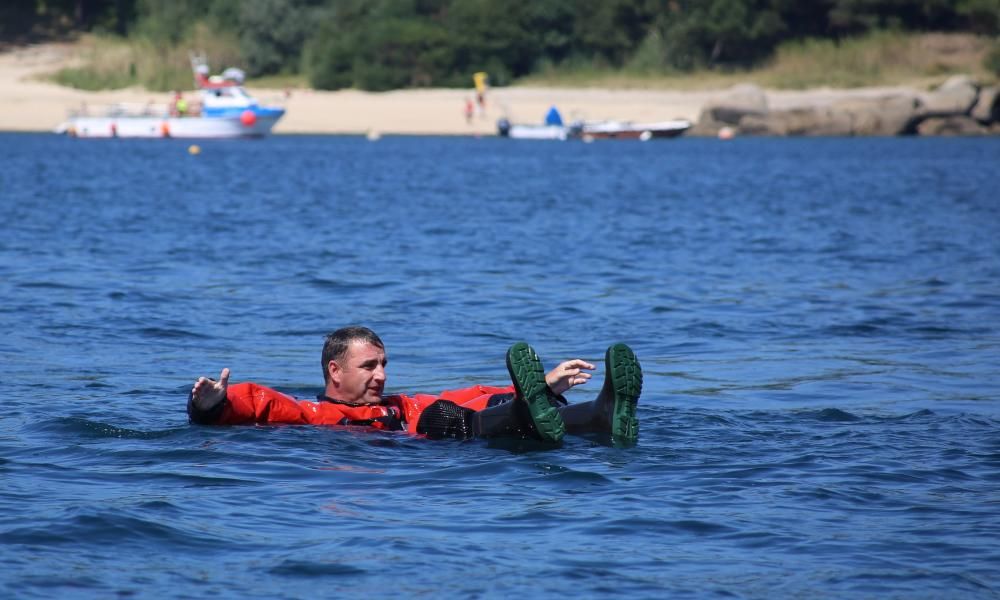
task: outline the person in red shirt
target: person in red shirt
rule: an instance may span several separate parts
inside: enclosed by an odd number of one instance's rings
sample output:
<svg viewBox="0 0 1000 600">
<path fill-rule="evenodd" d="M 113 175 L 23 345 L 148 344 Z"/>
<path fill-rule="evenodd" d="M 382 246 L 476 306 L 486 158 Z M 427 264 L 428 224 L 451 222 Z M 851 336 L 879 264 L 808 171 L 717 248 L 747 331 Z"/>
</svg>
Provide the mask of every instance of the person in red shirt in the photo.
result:
<svg viewBox="0 0 1000 600">
<path fill-rule="evenodd" d="M 512 345 L 505 356 L 512 385 L 500 387 L 478 385 L 436 394 L 399 394 L 384 396 L 387 360 L 383 342 L 371 329 L 351 325 L 327 335 L 322 354 L 325 388 L 315 401 L 299 400 L 255 383 L 229 384 L 230 370 L 224 367 L 217 381 L 201 376 L 193 385 L 188 401 L 188 414 L 192 423 L 217 425 L 259 423 L 364 426 L 385 430 L 403 430 L 433 439 L 511 436 L 528 437 L 558 443 L 566 433 L 606 432 L 619 441 L 635 442 L 639 425 L 635 412 L 642 385 L 642 371 L 632 350 L 624 344 L 615 344 L 606 351 L 606 381 L 596 400 L 569 405 L 562 394 L 573 387 L 587 382 L 596 366 L 580 359 L 566 360 L 546 374 L 535 351 L 523 341 Z"/>
</svg>

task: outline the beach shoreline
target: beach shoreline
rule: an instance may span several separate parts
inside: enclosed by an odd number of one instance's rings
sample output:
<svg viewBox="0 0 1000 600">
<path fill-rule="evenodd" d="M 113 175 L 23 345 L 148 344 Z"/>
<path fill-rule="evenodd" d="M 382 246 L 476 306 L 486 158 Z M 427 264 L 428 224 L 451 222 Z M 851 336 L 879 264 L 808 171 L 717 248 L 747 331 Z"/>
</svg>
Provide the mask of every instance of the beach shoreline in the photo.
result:
<svg viewBox="0 0 1000 600">
<path fill-rule="evenodd" d="M 466 118 L 466 103 L 475 98 L 473 89 L 418 89 L 383 92 L 256 89 L 250 85 L 248 89 L 262 104 L 281 104 L 288 110 L 272 132 L 276 134 L 343 134 L 490 135 L 496 133 L 496 120 L 505 116 L 515 122 L 541 122 L 550 105 L 558 106 L 566 118 L 609 118 L 651 121 L 679 118 L 696 119 L 702 106 L 714 94 L 707 92 L 622 91 L 588 89 L 496 88 L 489 90 L 484 111 L 477 110 L 470 120 Z M 71 111 L 85 109 L 93 111 L 110 104 L 144 105 L 170 103 L 171 94 L 137 88 L 92 92 L 60 86 L 43 78 L 75 60 L 72 44 L 47 44 L 19 48 L 0 53 L 0 131 L 50 132 L 66 120 Z M 195 93 L 192 89 L 184 94 L 193 98 Z"/>
<path fill-rule="evenodd" d="M 680 118 L 697 122 L 703 108 L 728 95 L 729 89 L 691 91 L 516 87 L 493 88 L 487 93 L 485 109 L 466 119 L 466 103 L 475 98 L 473 89 L 413 89 L 384 92 L 255 89 L 252 85 L 247 89 L 263 104 L 280 104 L 288 110 L 273 130 L 274 134 L 419 135 L 495 135 L 497 120 L 504 117 L 515 123 L 541 123 L 550 106 L 557 106 L 565 119 L 608 119 L 652 122 Z M 66 120 L 70 112 L 84 108 L 93 111 L 110 104 L 148 105 L 169 103 L 172 95 L 138 88 L 93 92 L 63 87 L 44 78 L 77 59 L 74 45 L 53 43 L 11 49 L 0 53 L 0 132 L 52 132 Z M 765 90 L 769 107 L 779 109 L 824 105 L 844 99 L 874 97 L 893 93 L 906 88 L 881 87 L 840 90 L 825 88 L 799 91 Z M 186 91 L 193 98 L 195 91 Z"/>
</svg>

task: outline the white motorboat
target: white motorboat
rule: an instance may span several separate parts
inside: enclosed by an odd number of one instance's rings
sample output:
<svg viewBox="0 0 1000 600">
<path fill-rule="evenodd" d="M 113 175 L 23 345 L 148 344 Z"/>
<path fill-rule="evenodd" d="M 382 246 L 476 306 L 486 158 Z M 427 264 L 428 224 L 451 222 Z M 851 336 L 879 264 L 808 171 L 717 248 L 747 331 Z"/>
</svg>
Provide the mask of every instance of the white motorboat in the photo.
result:
<svg viewBox="0 0 1000 600">
<path fill-rule="evenodd" d="M 188 104 L 179 93 L 170 105 L 134 105 L 118 104 L 95 111 L 84 109 L 71 113 L 70 118 L 55 129 L 56 133 L 85 138 L 227 138 L 260 137 L 267 135 L 286 111 L 282 106 L 263 106 L 243 89 L 243 72 L 238 69 L 228 69 L 221 75 L 208 77 L 208 68 L 203 58 L 192 55 L 192 62 L 199 101 Z"/>
</svg>

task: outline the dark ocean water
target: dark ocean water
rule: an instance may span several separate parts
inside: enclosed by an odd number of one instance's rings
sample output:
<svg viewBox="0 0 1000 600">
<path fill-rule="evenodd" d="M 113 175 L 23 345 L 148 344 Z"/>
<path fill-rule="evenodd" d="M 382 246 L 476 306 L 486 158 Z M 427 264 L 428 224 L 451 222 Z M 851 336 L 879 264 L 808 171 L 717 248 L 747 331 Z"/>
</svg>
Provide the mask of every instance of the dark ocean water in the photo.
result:
<svg viewBox="0 0 1000 600">
<path fill-rule="evenodd" d="M 657 598 L 997 598 L 1000 585 L 1000 139 L 682 139 L 658 143 L 545 143 L 491 139 L 278 137 L 255 142 L 203 142 L 196 157 L 179 141 L 71 140 L 53 135 L 0 135 L 0 379 L 5 389 L 0 431 L 0 596 L 21 598 L 602 597 Z M 427 391 L 507 381 L 503 353 L 514 340 L 530 341 L 550 367 L 571 356 L 601 363 L 606 346 L 622 340 L 634 347 L 645 371 L 638 446 L 618 449 L 597 438 L 568 437 L 557 450 L 506 443 L 427 441 L 399 435 L 307 427 L 201 427 L 188 425 L 183 406 L 193 378 L 231 367 L 234 380 L 254 380 L 306 398 L 321 387 L 319 356 L 324 333 L 351 322 L 369 325 L 382 334 L 390 359 L 388 391 Z M 571 402 L 591 399 L 604 380 L 601 367 L 591 383 L 569 392 Z"/>
</svg>

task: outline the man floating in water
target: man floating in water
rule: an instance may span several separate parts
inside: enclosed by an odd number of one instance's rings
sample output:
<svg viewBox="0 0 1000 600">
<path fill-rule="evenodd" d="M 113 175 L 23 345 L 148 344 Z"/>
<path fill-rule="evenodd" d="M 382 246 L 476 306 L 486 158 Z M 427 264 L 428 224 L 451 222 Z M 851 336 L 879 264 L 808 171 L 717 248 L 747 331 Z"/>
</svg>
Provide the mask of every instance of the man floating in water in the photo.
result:
<svg viewBox="0 0 1000 600">
<path fill-rule="evenodd" d="M 223 369 L 217 381 L 202 377 L 193 384 L 187 407 L 191 422 L 202 424 L 297 424 L 365 426 L 388 431 L 403 430 L 433 439 L 450 438 L 532 437 L 547 442 L 560 442 L 565 434 L 608 433 L 618 442 L 635 443 L 638 431 L 636 408 L 642 385 L 642 372 L 638 361 L 629 346 L 619 343 L 608 348 L 605 357 L 605 381 L 598 397 L 592 401 L 569 405 L 562 393 L 589 380 L 596 366 L 579 359 L 566 360 L 545 375 L 539 356 L 526 342 L 515 343 L 507 352 L 506 363 L 513 385 L 504 387 L 475 386 L 434 395 L 423 394 L 383 396 L 387 361 L 384 343 L 371 329 L 352 325 L 328 334 L 322 353 L 325 389 L 314 401 L 298 400 L 261 385 L 250 383 L 229 384 L 230 369 Z"/>
</svg>

